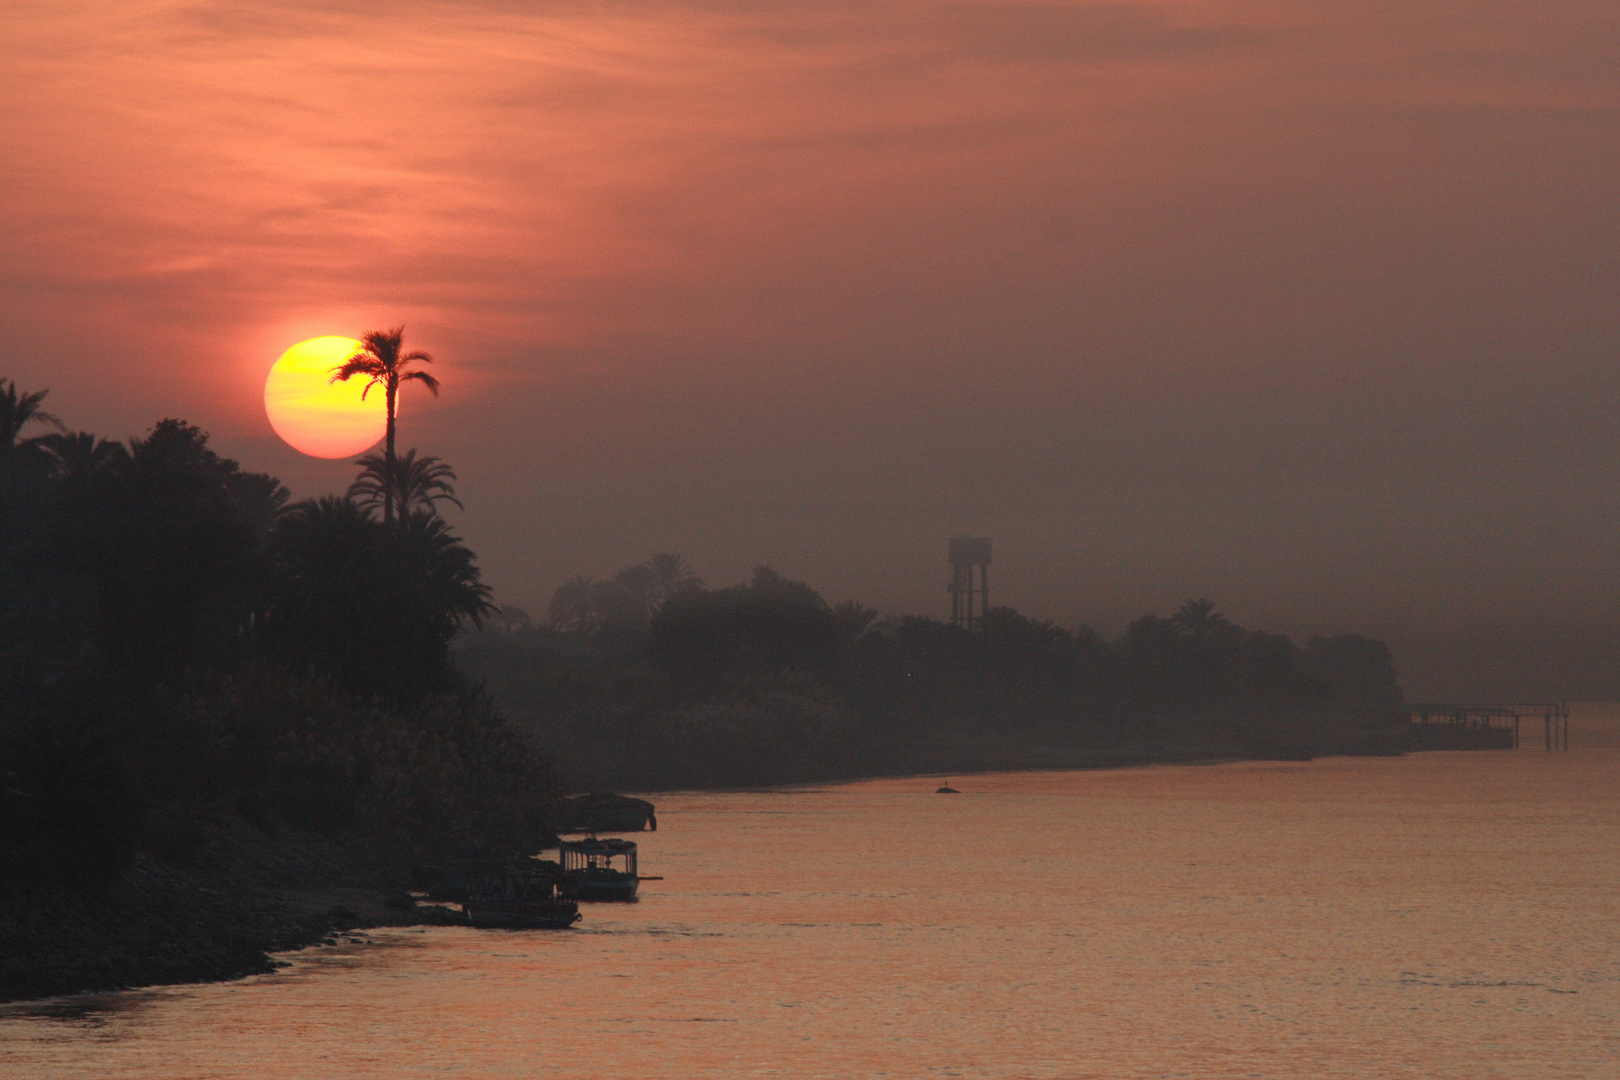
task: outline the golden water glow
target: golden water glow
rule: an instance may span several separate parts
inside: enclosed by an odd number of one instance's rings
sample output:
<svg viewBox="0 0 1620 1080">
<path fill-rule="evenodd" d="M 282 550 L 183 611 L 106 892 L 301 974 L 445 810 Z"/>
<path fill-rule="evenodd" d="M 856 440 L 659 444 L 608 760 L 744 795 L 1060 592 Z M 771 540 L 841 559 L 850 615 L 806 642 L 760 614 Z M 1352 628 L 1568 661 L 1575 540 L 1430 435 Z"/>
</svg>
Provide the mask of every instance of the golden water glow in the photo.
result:
<svg viewBox="0 0 1620 1080">
<path fill-rule="evenodd" d="M 1620 937 L 1614 931 L 1620 884 L 1620 711 L 1576 705 L 1569 754 L 1531 749 L 954 776 L 960 796 L 934 796 L 938 775 L 782 790 L 666 793 L 655 797 L 661 830 L 629 834 L 649 875 L 636 904 L 585 903 L 577 929 L 527 932 L 401 926 L 284 955 L 290 968 L 238 982 L 0 1006 L 0 1073 L 13 1077 L 167 1080 L 177 1076 L 391 1080 L 427 1072 L 565 1080 L 586 1076 L 700 1080 L 752 1072 L 801 1077 L 962 1075 L 981 1080 L 1067 1080 L 1074 1077 L 1492 1077 L 1613 1077 L 1620 998 Z"/>
<path fill-rule="evenodd" d="M 264 392 L 266 413 L 274 430 L 284 441 L 301 452 L 314 457 L 332 459 L 350 457 L 365 451 L 384 436 L 386 424 L 386 404 L 380 387 L 361 400 L 368 381 L 359 375 L 346 382 L 331 383 L 331 371 L 353 355 L 361 342 L 344 336 L 324 336 L 303 341 L 286 350 L 270 369 Z"/>
</svg>

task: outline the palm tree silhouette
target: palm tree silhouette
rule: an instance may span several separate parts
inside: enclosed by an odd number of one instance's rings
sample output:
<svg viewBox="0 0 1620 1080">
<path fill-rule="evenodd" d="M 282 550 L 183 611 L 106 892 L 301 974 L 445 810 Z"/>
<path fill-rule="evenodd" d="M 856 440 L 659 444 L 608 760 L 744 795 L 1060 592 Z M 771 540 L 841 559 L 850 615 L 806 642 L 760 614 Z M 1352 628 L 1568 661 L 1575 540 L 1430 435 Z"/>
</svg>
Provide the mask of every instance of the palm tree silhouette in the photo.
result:
<svg viewBox="0 0 1620 1080">
<path fill-rule="evenodd" d="M 587 631 L 595 628 L 599 621 L 596 602 L 597 581 L 579 574 L 575 574 L 557 589 L 550 603 L 549 614 L 552 624 L 561 630 Z"/>
<path fill-rule="evenodd" d="M 295 504 L 279 515 L 274 527 L 280 570 L 275 591 L 264 611 L 264 633 L 274 649 L 331 672 L 352 686 L 389 694 L 431 680 L 447 661 L 444 649 L 462 624 L 477 625 L 493 611 L 474 556 L 441 518 L 420 510 L 403 515 L 390 527 L 348 498 L 327 496 Z"/>
<path fill-rule="evenodd" d="M 398 392 L 404 382 L 419 381 L 437 397 L 440 382 L 423 370 L 409 370 L 412 363 L 432 363 L 432 356 L 421 350 L 403 351 L 403 325 L 384 331 L 374 331 L 363 336 L 361 346 L 341 365 L 332 370 L 330 382 L 345 381 L 356 375 L 367 376 L 368 382 L 362 393 L 362 400 L 373 386 L 383 386 L 386 397 L 386 424 L 385 457 L 389 476 L 393 476 L 395 465 L 395 440 Z M 391 485 L 383 487 L 384 520 L 391 523 L 394 519 L 395 493 Z"/>
<path fill-rule="evenodd" d="M 481 627 L 482 620 L 497 610 L 490 600 L 492 588 L 482 582 L 473 552 L 452 532 L 449 525 L 429 509 L 401 514 L 399 539 L 416 558 L 416 565 L 427 573 L 418 575 L 419 583 L 425 585 L 438 610 L 455 624 L 465 621 Z"/>
<path fill-rule="evenodd" d="M 88 432 L 81 431 L 76 433 L 52 433 L 32 440 L 50 455 L 55 473 L 59 478 L 82 482 L 98 475 L 103 475 L 129 460 L 129 455 L 121 443 L 98 437 Z"/>
<path fill-rule="evenodd" d="M 650 576 L 650 591 L 653 599 L 660 604 L 680 592 L 697 591 L 704 589 L 704 582 L 679 553 L 662 552 L 652 555 L 644 565 Z"/>
<path fill-rule="evenodd" d="M 833 615 L 838 626 L 841 640 L 847 644 L 854 642 L 864 635 L 878 617 L 879 612 L 854 600 L 847 600 L 833 607 Z"/>
<path fill-rule="evenodd" d="M 655 583 L 652 570 L 646 565 L 638 564 L 624 569 L 614 576 L 613 581 L 599 584 L 596 595 L 599 614 L 605 616 L 609 610 L 617 609 L 621 615 L 628 615 L 633 622 L 644 623 L 656 602 L 654 596 Z"/>
<path fill-rule="evenodd" d="M 1206 599 L 1186 600 L 1169 620 L 1193 639 L 1200 641 L 1206 640 L 1230 625 L 1226 617 L 1217 611 L 1215 603 Z"/>
<path fill-rule="evenodd" d="M 25 394 L 19 392 L 15 382 L 10 380 L 0 380 L 0 454 L 8 454 L 19 447 L 31 445 L 36 440 L 25 440 L 19 444 L 19 437 L 23 427 L 30 423 L 46 423 L 62 429 L 61 421 L 54 415 L 39 407 L 50 391 L 46 390 Z"/>
<path fill-rule="evenodd" d="M 402 518 L 417 509 L 436 514 L 436 503 L 442 500 L 464 509 L 451 482 L 457 478 L 454 469 L 435 455 L 418 456 L 413 448 L 394 460 L 391 468 L 386 457 L 375 454 L 364 455 L 356 462 L 362 466 L 360 474 L 350 487 L 346 496 L 367 509 L 386 504 L 390 492 Z"/>
</svg>

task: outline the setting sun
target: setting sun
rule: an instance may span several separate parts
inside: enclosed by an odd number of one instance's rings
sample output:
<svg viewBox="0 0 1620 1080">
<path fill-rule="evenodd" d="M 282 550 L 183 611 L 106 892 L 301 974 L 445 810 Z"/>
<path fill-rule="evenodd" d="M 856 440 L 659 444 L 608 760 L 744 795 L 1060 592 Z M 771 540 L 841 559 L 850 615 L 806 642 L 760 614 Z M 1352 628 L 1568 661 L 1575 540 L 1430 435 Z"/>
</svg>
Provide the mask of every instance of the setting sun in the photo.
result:
<svg viewBox="0 0 1620 1080">
<path fill-rule="evenodd" d="M 381 391 L 361 397 L 366 384 L 363 380 L 331 383 L 331 371 L 350 357 L 361 344 L 356 338 L 327 336 L 302 341 L 285 351 L 271 369 L 264 388 L 265 409 L 273 429 L 290 446 L 309 456 L 331 459 L 355 456 L 383 438 L 386 422 L 386 405 Z"/>
</svg>

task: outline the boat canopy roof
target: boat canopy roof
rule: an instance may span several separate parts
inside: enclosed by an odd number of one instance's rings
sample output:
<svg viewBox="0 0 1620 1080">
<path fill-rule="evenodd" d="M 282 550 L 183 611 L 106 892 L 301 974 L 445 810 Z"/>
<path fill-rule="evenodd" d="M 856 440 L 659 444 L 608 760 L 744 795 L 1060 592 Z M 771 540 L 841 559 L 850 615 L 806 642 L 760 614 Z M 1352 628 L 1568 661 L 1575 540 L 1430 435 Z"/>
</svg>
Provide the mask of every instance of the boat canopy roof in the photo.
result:
<svg viewBox="0 0 1620 1080">
<path fill-rule="evenodd" d="M 583 840 L 567 841 L 560 841 L 559 846 L 561 851 L 592 855 L 604 855 L 608 856 L 632 853 L 638 849 L 635 842 L 617 838 L 598 839 L 592 836 Z"/>
</svg>

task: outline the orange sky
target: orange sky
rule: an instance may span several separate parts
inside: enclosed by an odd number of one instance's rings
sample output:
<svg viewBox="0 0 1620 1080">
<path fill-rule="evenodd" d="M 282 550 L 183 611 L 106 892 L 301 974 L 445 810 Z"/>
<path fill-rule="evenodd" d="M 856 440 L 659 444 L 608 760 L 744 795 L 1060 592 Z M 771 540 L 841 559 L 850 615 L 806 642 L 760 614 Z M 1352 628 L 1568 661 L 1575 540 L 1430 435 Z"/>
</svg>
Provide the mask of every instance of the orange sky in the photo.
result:
<svg viewBox="0 0 1620 1080">
<path fill-rule="evenodd" d="M 1118 629 L 1132 615 L 1207 594 L 1240 620 L 1301 634 L 1352 627 L 1394 640 L 1414 691 L 1619 694 L 1620 376 L 1620 18 L 1612 3 L 1547 2 L 797 3 L 228 3 L 7 3 L 0 21 L 0 122 L 2 374 L 53 392 L 49 404 L 76 425 L 125 436 L 173 413 L 209 428 L 223 449 L 312 493 L 342 488 L 351 470 L 299 457 L 274 439 L 260 404 L 265 371 L 295 340 L 407 324 L 407 341 L 441 357 L 442 399 L 406 394 L 401 442 L 450 459 L 469 510 L 458 519 L 502 598 L 536 608 L 567 573 L 606 574 L 652 550 L 682 550 L 712 582 L 736 580 L 757 562 L 893 610 L 945 613 L 945 536 L 978 530 L 996 537 L 995 598 L 1042 616 Z"/>
</svg>

